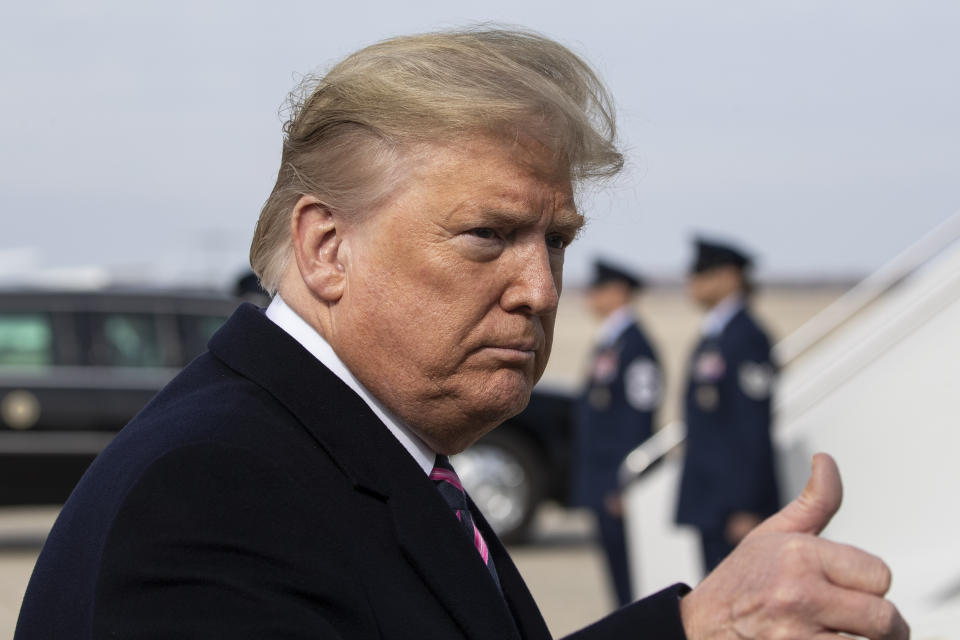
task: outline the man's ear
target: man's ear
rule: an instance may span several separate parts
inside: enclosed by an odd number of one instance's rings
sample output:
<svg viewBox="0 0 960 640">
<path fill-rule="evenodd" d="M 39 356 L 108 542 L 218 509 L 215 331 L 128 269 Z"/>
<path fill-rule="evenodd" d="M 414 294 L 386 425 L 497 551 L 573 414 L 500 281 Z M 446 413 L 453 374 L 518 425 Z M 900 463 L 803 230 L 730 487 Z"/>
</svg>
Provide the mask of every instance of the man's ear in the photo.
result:
<svg viewBox="0 0 960 640">
<path fill-rule="evenodd" d="M 302 280 L 315 296 L 326 302 L 337 302 L 343 294 L 345 280 L 345 270 L 341 260 L 341 247 L 343 230 L 341 222 L 332 210 L 325 204 L 313 196 L 304 195 L 295 203 L 291 217 L 291 237 L 294 254 Z"/>
</svg>

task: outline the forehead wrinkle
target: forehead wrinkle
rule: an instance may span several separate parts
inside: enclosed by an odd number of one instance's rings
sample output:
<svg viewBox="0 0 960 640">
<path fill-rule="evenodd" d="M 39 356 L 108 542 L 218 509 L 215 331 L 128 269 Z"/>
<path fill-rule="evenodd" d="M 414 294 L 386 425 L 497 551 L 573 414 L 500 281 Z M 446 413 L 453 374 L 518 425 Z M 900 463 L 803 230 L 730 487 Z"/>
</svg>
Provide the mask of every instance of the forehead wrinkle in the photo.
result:
<svg viewBox="0 0 960 640">
<path fill-rule="evenodd" d="M 585 219 L 578 212 L 571 194 L 556 191 L 542 187 L 531 189 L 510 190 L 500 193 L 496 199 L 500 203 L 490 203 L 484 206 L 480 203 L 484 213 L 505 224 L 520 225 L 530 222 L 535 218 L 539 220 L 544 214 L 553 216 L 552 226 L 575 230 L 583 226 Z"/>
</svg>

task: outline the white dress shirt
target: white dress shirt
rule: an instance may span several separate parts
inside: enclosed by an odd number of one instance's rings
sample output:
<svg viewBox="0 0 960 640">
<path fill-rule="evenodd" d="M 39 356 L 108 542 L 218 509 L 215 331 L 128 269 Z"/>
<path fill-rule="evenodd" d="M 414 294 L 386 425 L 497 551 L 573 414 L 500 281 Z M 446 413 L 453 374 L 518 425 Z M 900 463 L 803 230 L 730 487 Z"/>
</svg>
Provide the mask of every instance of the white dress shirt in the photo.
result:
<svg viewBox="0 0 960 640">
<path fill-rule="evenodd" d="M 426 474 L 430 473 L 435 464 L 436 454 L 404 424 L 383 405 L 357 380 L 323 337 L 276 294 L 266 310 L 266 316 L 298 342 L 336 376 L 358 394 L 420 466 Z"/>
<path fill-rule="evenodd" d="M 597 332 L 596 344 L 601 347 L 611 347 L 626 329 L 636 322 L 636 317 L 630 305 L 624 305 L 609 314 L 602 322 Z"/>
<path fill-rule="evenodd" d="M 744 306 L 744 299 L 738 294 L 734 294 L 722 300 L 709 311 L 703 320 L 702 329 L 702 335 L 706 337 L 715 337 L 720 335 L 730 321 Z"/>
</svg>

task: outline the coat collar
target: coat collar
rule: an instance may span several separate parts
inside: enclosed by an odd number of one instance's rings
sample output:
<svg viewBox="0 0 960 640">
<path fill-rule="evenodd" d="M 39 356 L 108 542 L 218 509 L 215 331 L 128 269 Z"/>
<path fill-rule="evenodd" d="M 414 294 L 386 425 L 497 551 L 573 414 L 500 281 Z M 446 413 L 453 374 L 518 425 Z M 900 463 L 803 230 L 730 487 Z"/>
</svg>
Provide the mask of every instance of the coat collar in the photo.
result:
<svg viewBox="0 0 960 640">
<path fill-rule="evenodd" d="M 407 558 L 470 639 L 518 639 L 522 637 L 531 640 L 549 639 L 549 632 L 509 556 L 481 516 L 475 518 L 493 553 L 505 596 L 501 596 L 468 537 L 464 535 L 442 497 L 411 456 L 391 434 L 359 396 L 253 305 L 243 304 L 210 341 L 210 352 L 232 369 L 264 388 L 289 410 L 352 481 L 356 489 L 387 502 L 397 538 Z"/>
<path fill-rule="evenodd" d="M 704 318 L 701 331 L 703 336 L 708 337 L 715 337 L 721 335 L 732 320 L 744 310 L 745 303 L 741 295 L 732 295 L 721 301 L 710 310 Z"/>
<path fill-rule="evenodd" d="M 595 343 L 600 348 L 612 347 L 632 325 L 637 324 L 637 318 L 630 305 L 625 305 L 611 312 L 602 322 L 597 332 Z"/>
<path fill-rule="evenodd" d="M 266 316 L 300 344 L 321 363 L 355 392 L 364 401 L 418 463 L 425 473 L 429 474 L 434 464 L 436 454 L 424 443 L 396 416 L 374 396 L 350 371 L 324 337 L 295 311 L 285 303 L 279 294 L 276 294 L 265 312 Z"/>
</svg>

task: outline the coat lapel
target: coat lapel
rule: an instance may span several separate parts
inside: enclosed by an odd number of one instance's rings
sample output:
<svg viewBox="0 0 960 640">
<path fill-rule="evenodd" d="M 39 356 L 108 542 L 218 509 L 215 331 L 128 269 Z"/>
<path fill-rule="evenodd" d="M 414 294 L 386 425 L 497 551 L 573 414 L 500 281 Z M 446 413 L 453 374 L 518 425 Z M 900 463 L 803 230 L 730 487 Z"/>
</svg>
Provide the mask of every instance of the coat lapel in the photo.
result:
<svg viewBox="0 0 960 640">
<path fill-rule="evenodd" d="M 447 505 L 429 479 L 418 469 L 419 477 L 390 498 L 389 504 L 398 540 L 409 560 L 436 596 L 448 610 L 468 637 L 478 639 L 519 639 L 518 631 L 506 604 L 468 536 L 466 536 Z M 505 594 L 509 591 L 504 584 Z"/>
<path fill-rule="evenodd" d="M 496 560 L 504 592 L 502 598 L 478 554 L 436 488 L 413 459 L 360 398 L 293 339 L 250 304 L 242 305 L 210 342 L 211 352 L 233 369 L 266 389 L 292 412 L 328 454 L 352 480 L 356 488 L 387 502 L 398 541 L 411 564 L 468 637 L 477 640 L 520 640 L 517 624 L 525 631 L 532 623 L 522 620 L 515 624 L 507 603 L 516 615 L 530 616 L 537 632 L 542 619 L 506 552 L 481 516 L 477 518 Z M 539 639 L 550 635 L 524 632 L 524 638 Z"/>
<path fill-rule="evenodd" d="M 490 526 L 471 499 L 469 504 L 477 525 L 481 532 L 494 558 L 504 597 L 522 638 L 526 640 L 551 640 L 552 636 L 533 597 L 508 553 Z"/>
</svg>

